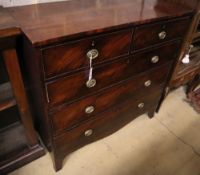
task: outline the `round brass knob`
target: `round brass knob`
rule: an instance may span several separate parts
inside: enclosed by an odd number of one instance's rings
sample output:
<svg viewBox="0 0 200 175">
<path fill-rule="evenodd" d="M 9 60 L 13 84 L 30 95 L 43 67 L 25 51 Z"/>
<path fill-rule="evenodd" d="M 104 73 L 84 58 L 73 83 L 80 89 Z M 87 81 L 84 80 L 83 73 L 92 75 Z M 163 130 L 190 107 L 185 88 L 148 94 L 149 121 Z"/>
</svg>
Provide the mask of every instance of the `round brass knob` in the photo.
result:
<svg viewBox="0 0 200 175">
<path fill-rule="evenodd" d="M 151 58 L 151 62 L 155 64 L 156 63 L 159 61 L 159 56 L 155 56 Z"/>
<path fill-rule="evenodd" d="M 96 80 L 94 79 L 90 79 L 92 80 L 88 80 L 86 83 L 86 86 L 89 88 L 91 88 L 95 86 L 96 84 Z"/>
<path fill-rule="evenodd" d="M 144 107 L 144 103 L 140 103 L 139 105 L 138 103 L 138 108 L 142 109 Z"/>
<path fill-rule="evenodd" d="M 151 80 L 146 81 L 144 84 L 147 88 L 148 87 L 151 85 Z"/>
<path fill-rule="evenodd" d="M 93 134 L 93 130 L 92 129 L 88 129 L 90 130 L 85 131 L 84 135 L 87 137 L 91 136 Z"/>
<path fill-rule="evenodd" d="M 86 106 L 85 113 L 89 114 L 93 113 L 95 109 L 94 106 L 88 106 L 87 108 Z"/>
<path fill-rule="evenodd" d="M 99 53 L 97 49 L 93 49 L 87 52 L 87 57 L 90 59 L 94 59 L 98 57 L 99 55 Z"/>
<path fill-rule="evenodd" d="M 162 40 L 166 38 L 167 34 L 165 31 L 160 32 L 158 35 L 160 37 L 158 38 Z"/>
</svg>

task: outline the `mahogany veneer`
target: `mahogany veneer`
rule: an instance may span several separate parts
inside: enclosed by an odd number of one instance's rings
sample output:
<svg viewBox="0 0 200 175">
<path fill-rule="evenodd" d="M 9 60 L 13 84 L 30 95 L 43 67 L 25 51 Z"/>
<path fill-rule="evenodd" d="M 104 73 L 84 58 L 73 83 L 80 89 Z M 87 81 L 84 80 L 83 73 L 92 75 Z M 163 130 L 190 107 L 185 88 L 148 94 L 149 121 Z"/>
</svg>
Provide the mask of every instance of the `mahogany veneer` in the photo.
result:
<svg viewBox="0 0 200 175">
<path fill-rule="evenodd" d="M 122 30 L 122 31 L 104 35 L 103 36 L 93 37 L 76 41 L 71 42 L 53 47 L 47 47 L 49 48 L 43 50 L 45 77 L 48 78 L 56 76 L 63 73 L 67 73 L 78 69 L 84 68 L 88 66 L 88 61 L 87 57 L 85 53 L 94 47 L 95 44 L 95 48 L 98 48 L 99 54 L 99 55 L 98 59 L 94 60 L 94 63 L 100 63 L 108 61 L 119 57 L 126 56 L 129 54 L 129 50 L 131 42 L 132 32 L 131 30 Z M 116 44 L 119 43 L 121 44 Z"/>
<path fill-rule="evenodd" d="M 10 11 L 16 19 L 18 23 L 26 34 L 32 44 L 36 46 L 45 46 L 51 44 L 55 45 L 55 43 L 61 42 L 66 42 L 66 41 L 76 37 L 80 38 L 81 37 L 90 36 L 93 34 L 100 34 L 103 32 L 116 30 L 127 28 L 137 24 L 143 24 L 156 21 L 165 20 L 175 17 L 180 17 L 191 14 L 192 9 L 186 6 L 173 3 L 169 0 L 141 0 L 137 1 L 131 0 L 123 0 L 123 2 L 119 0 L 74 0 L 67 2 L 46 3 L 19 7 L 10 8 Z"/>
<path fill-rule="evenodd" d="M 142 49 L 143 49 L 146 47 L 148 47 L 154 44 L 159 44 L 166 41 L 171 40 L 178 38 L 181 38 L 185 33 L 185 28 L 182 26 L 188 26 L 190 22 L 190 19 L 186 17 L 187 18 L 179 19 L 171 20 L 171 21 L 164 23 L 155 23 L 151 25 L 148 25 L 136 27 L 136 31 L 135 32 L 133 49 L 137 50 Z M 158 33 L 162 32 L 160 31 L 164 31 L 167 33 L 166 37 L 161 40 L 158 36 Z"/>
<path fill-rule="evenodd" d="M 23 41 L 24 51 L 24 58 L 29 77 L 29 84 L 31 88 L 35 109 L 38 116 L 37 121 L 40 128 L 40 133 L 46 146 L 51 150 L 54 158 L 55 169 L 59 171 L 62 167 L 62 162 L 65 156 L 71 152 L 91 142 L 109 135 L 123 126 L 141 114 L 148 113 L 149 117 L 153 117 L 156 110 L 158 108 L 161 97 L 164 93 L 173 66 L 178 56 L 181 45 L 187 31 L 193 12 L 191 7 L 186 3 L 178 4 L 174 1 L 166 0 L 140 0 L 136 1 L 132 0 L 73 0 L 75 1 L 50 3 L 10 8 L 10 12 L 18 22 L 24 35 Z M 96 58 L 92 62 L 93 70 L 93 79 L 97 82 L 88 87 L 90 59 L 91 55 Z"/>
</svg>

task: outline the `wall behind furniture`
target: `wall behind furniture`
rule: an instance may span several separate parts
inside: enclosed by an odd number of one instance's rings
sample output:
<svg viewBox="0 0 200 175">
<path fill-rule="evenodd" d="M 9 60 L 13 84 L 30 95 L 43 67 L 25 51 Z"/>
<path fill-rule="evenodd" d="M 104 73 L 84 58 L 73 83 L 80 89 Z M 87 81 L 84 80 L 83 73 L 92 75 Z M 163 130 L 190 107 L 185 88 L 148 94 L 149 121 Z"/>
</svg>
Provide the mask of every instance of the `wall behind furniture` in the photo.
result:
<svg viewBox="0 0 200 175">
<path fill-rule="evenodd" d="M 0 0 L 0 6 L 8 7 L 9 6 L 16 6 L 25 5 L 38 3 L 49 2 L 64 1 L 62 0 Z"/>
</svg>

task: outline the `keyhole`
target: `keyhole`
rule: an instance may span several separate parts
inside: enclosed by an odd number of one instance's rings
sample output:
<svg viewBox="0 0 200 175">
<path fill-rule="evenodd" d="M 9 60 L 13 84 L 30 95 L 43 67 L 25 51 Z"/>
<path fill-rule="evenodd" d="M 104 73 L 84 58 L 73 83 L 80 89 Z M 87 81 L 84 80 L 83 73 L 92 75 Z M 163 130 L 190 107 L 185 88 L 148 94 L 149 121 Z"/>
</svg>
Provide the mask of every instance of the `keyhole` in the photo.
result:
<svg viewBox="0 0 200 175">
<path fill-rule="evenodd" d="M 128 58 L 126 62 L 128 65 L 130 62 L 130 60 Z"/>
<path fill-rule="evenodd" d="M 95 41 L 92 41 L 92 47 L 96 46 L 95 45 Z"/>
</svg>

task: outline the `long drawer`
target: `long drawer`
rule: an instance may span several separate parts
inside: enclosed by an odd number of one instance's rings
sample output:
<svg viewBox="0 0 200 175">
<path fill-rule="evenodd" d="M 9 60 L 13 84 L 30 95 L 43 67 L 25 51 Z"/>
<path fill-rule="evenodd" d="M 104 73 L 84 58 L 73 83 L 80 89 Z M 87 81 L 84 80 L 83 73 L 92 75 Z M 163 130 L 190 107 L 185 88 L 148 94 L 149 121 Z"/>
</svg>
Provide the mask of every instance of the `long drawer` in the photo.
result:
<svg viewBox="0 0 200 175">
<path fill-rule="evenodd" d="M 84 39 L 83 40 L 75 41 L 53 47 L 47 48 L 43 50 L 43 59 L 45 74 L 46 78 L 48 78 L 72 71 L 78 69 L 85 67 L 89 65 L 89 59 L 87 56 L 90 52 L 95 51 L 97 58 L 92 62 L 97 63 L 104 62 L 121 56 L 125 56 L 129 54 L 131 44 L 132 34 L 132 30 L 128 29 L 129 30 L 124 30 L 96 37 Z"/>
<path fill-rule="evenodd" d="M 185 34 L 188 28 L 188 24 L 190 23 L 190 19 L 191 18 L 188 17 L 184 18 L 173 20 L 167 22 L 163 22 L 159 23 L 140 26 L 136 28 L 134 37 L 132 51 L 134 50 L 138 50 L 143 49 L 147 47 L 151 46 L 155 44 L 160 44 L 162 43 L 173 39 L 182 38 Z"/>
<path fill-rule="evenodd" d="M 70 128 L 83 121 L 87 120 L 91 118 L 97 114 L 119 104 L 124 101 L 132 101 L 132 99 L 138 99 L 146 94 L 150 94 L 154 91 L 159 91 L 159 89 L 162 89 L 167 76 L 169 71 L 169 64 L 154 69 L 138 76 L 132 79 L 130 79 L 123 83 L 108 89 L 96 95 L 89 97 L 83 99 L 79 101 L 63 107 L 55 111 L 51 112 L 50 116 L 52 121 L 52 126 L 55 134 L 56 134 Z"/>
<path fill-rule="evenodd" d="M 55 137 L 53 140 L 56 150 L 61 153 L 65 153 L 67 154 L 73 151 L 82 146 L 111 134 L 119 129 L 138 116 L 152 109 L 155 109 L 156 104 L 157 104 L 160 97 L 161 89 L 159 90 L 154 92 L 150 94 L 144 94 L 147 95 L 141 98 L 132 100 L 132 102 L 124 103 L 98 115 L 97 115 L 95 119 L 85 123 L 75 128 L 60 135 Z M 138 104 L 142 102 L 145 104 L 143 108 L 138 108 Z M 59 156 L 64 156 L 63 154 Z"/>
<path fill-rule="evenodd" d="M 179 41 L 157 48 L 153 50 L 136 54 L 134 57 L 130 57 L 113 62 L 112 63 L 96 67 L 95 66 L 94 73 L 94 77 L 96 81 L 96 85 L 90 89 L 86 85 L 88 78 L 89 71 L 88 70 L 77 73 L 67 77 L 61 78 L 56 81 L 52 82 L 46 84 L 49 101 L 49 106 L 51 107 L 78 99 L 89 95 L 98 91 L 106 88 L 129 78 L 140 73 L 144 72 L 156 67 L 164 64 L 175 58 L 177 53 L 177 49 L 179 46 Z"/>
</svg>

